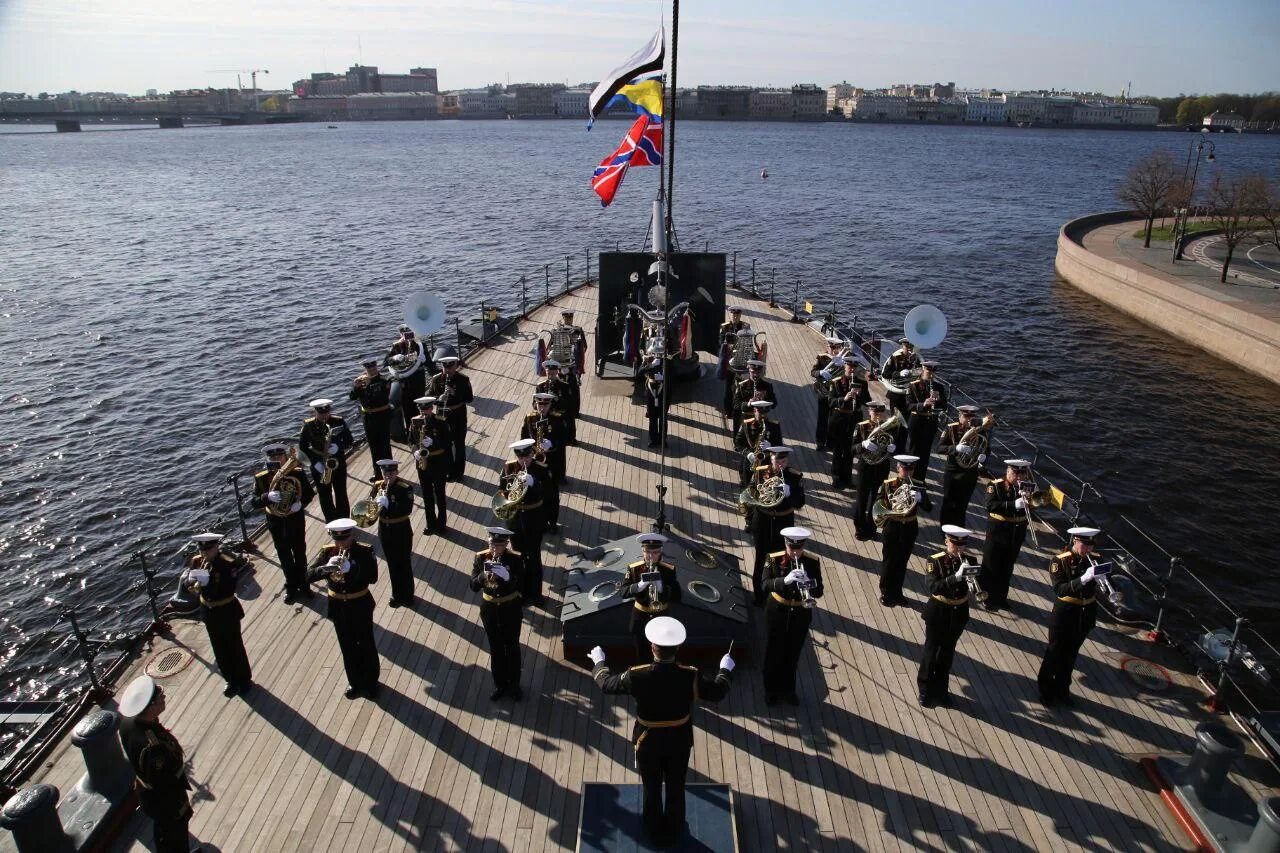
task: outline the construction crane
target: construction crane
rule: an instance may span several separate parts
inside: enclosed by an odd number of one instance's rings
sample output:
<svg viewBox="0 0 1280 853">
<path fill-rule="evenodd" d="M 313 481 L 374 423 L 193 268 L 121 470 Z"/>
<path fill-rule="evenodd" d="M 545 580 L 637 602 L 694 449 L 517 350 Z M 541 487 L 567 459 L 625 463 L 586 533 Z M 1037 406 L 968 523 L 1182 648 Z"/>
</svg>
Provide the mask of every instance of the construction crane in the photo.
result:
<svg viewBox="0 0 1280 853">
<path fill-rule="evenodd" d="M 265 75 L 270 73 L 268 69 L 216 69 L 214 70 L 208 70 L 204 73 L 237 73 L 237 87 L 242 93 L 243 89 L 240 77 L 241 74 L 250 74 L 254 107 L 255 111 L 259 108 L 258 95 L 258 89 L 256 83 L 256 78 L 257 74 L 261 73 Z"/>
</svg>

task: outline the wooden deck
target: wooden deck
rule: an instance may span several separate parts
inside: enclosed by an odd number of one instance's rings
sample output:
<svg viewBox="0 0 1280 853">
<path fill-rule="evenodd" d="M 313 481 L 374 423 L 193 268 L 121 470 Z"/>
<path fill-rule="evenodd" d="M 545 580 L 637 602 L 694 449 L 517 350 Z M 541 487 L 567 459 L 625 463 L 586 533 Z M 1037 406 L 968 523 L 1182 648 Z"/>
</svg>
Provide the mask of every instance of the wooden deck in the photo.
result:
<svg viewBox="0 0 1280 853">
<path fill-rule="evenodd" d="M 784 433 L 809 487 L 809 503 L 798 519 L 815 532 L 812 551 L 823 559 L 826 589 L 800 669 L 801 708 L 767 709 L 758 669 L 740 667 L 729 699 L 700 711 L 690 781 L 726 782 L 734 788 L 742 849 L 1165 850 L 1187 845 L 1136 761 L 1141 755 L 1188 752 L 1200 696 L 1172 653 L 1099 625 L 1078 665 L 1077 710 L 1048 712 L 1036 702 L 1035 674 L 1047 635 L 1049 535 L 1041 552 L 1025 553 L 1011 592 L 1016 616 L 975 610 L 958 648 L 951 709 L 919 709 L 914 678 L 922 639 L 922 561 L 941 541 L 935 520 L 924 518 L 906 590 L 912 605 L 888 610 L 878 604 L 879 545 L 853 538 L 850 492 L 831 491 L 828 457 L 813 452 L 812 427 L 817 408 L 807 373 L 821 340 L 768 306 L 730 295 L 756 329 L 768 332 L 770 376 L 777 383 Z M 376 592 L 383 689 L 378 701 L 346 700 L 336 641 L 318 595 L 309 606 L 285 606 L 269 540 L 246 589 L 244 632 L 257 688 L 246 698 L 225 699 L 201 625 L 178 622 L 175 639 L 197 655 L 196 663 L 165 681 L 170 707 L 164 719 L 187 749 L 196 790 L 192 833 L 211 850 L 573 850 L 583 781 L 633 781 L 630 700 L 602 697 L 581 662 L 562 662 L 554 593 L 547 609 L 527 611 L 523 702 L 491 703 L 485 639 L 467 582 L 471 552 L 481 548 L 497 472 L 531 395 L 533 334 L 568 305 L 587 329 L 594 328 L 595 292 L 589 285 L 540 310 L 517 334 L 480 353 L 466 366 L 476 390 L 466 483 L 450 485 L 451 537 L 415 539 L 418 602 L 415 609 L 389 609 L 385 571 Z M 547 538 L 549 581 L 578 550 L 648 527 L 659 459 L 647 446 L 642 407 L 631 401 L 628 384 L 586 378 L 578 448 L 571 448 L 560 538 Z M 709 377 L 675 393 L 669 517 L 675 527 L 750 560 L 750 544 L 733 507 L 737 479 L 723 422 L 715 408 L 722 386 Z M 1144 693 L 1118 666 L 1130 654 L 1157 661 L 1174 673 L 1175 684 L 1164 692 Z M 67 791 L 82 770 L 70 745 L 55 753 L 42 779 Z M 151 835 L 147 820 L 135 816 L 117 849 L 148 849 Z M 354 476 L 370 476 L 368 453 L 360 449 L 351 459 Z M 309 544 L 327 540 L 313 505 Z"/>
</svg>

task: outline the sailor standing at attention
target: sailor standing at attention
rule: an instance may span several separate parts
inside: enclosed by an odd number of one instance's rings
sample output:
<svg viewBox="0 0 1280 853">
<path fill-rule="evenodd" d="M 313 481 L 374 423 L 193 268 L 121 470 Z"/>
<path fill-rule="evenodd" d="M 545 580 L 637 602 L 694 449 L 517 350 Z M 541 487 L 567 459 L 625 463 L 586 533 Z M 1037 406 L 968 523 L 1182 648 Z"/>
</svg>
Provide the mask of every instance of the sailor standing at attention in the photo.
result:
<svg viewBox="0 0 1280 853">
<path fill-rule="evenodd" d="M 688 636 L 684 626 L 674 618 L 661 616 L 651 620 L 644 630 L 654 662 L 635 666 L 618 675 L 611 673 L 605 663 L 605 651 L 598 645 L 588 654 L 593 664 L 593 678 L 605 694 L 629 694 L 636 699 L 636 717 L 632 737 L 636 752 L 635 760 L 644 787 L 642 817 L 644 829 L 650 840 L 657 844 L 674 844 L 683 837 L 686 830 L 684 788 L 693 741 L 692 712 L 695 701 L 717 702 L 728 693 L 734 662 L 728 653 L 721 658 L 716 676 L 707 678 L 694 667 L 677 663 L 677 652 Z"/>
<path fill-rule="evenodd" d="M 199 594 L 204 621 L 217 668 L 227 683 L 222 695 L 229 697 L 245 693 L 251 688 L 251 668 L 243 642 L 240 625 L 245 612 L 236 595 L 237 579 L 248 561 L 243 557 L 237 558 L 221 551 L 218 546 L 223 537 L 215 533 L 202 533 L 192 537 L 199 551 L 192 559 L 187 574 L 187 584 Z"/>
<path fill-rule="evenodd" d="M 444 535 L 448 532 L 447 513 L 446 479 L 452 469 L 451 453 L 452 449 L 452 439 L 450 429 L 446 421 L 435 414 L 436 398 L 428 396 L 418 398 L 414 401 L 420 413 L 412 419 L 409 430 L 409 445 L 412 449 L 423 499 L 426 525 L 423 531 L 426 535 Z"/>
<path fill-rule="evenodd" d="M 523 605 L 542 605 L 545 600 L 542 589 L 543 569 L 541 550 L 546 528 L 546 515 L 544 511 L 544 495 L 550 475 L 548 469 L 534 462 L 534 439 L 522 439 L 508 445 L 516 457 L 506 462 L 500 478 L 500 489 L 504 494 L 513 488 L 523 489 L 523 497 L 513 508 L 508 524 L 512 532 L 512 545 L 525 561 L 521 588 Z"/>
<path fill-rule="evenodd" d="M 287 456 L 287 447 L 282 443 L 272 443 L 263 448 L 268 458 L 267 467 L 255 473 L 253 505 L 264 509 L 268 528 L 284 578 L 284 602 L 291 605 L 298 597 L 309 598 L 312 594 L 306 580 L 307 562 L 304 507 L 313 495 L 310 480 L 303 471 L 303 464 Z M 288 469 L 282 470 L 287 463 Z"/>
<path fill-rule="evenodd" d="M 1038 675 L 1039 699 L 1046 706 L 1057 704 L 1074 705 L 1070 692 L 1071 677 L 1080 648 L 1096 622 L 1097 578 L 1106 572 L 1100 569 L 1109 564 L 1100 564 L 1093 555 L 1096 538 L 1102 530 L 1085 527 L 1075 527 L 1067 531 L 1072 537 L 1072 545 L 1069 551 L 1057 554 L 1051 561 L 1051 580 L 1056 598 L 1050 619 L 1048 643 Z"/>
<path fill-rule="evenodd" d="M 412 569 L 412 534 L 411 521 L 414 493 L 409 481 L 399 476 L 399 463 L 393 457 L 377 460 L 384 477 L 372 483 L 372 492 L 379 508 L 378 521 L 378 533 L 387 567 L 391 590 L 390 607 L 412 606 L 414 598 L 414 577 Z"/>
<path fill-rule="evenodd" d="M 924 607 L 925 637 L 922 658 L 917 677 L 920 706 L 931 707 L 936 704 L 950 707 L 949 678 L 956 645 L 969 618 L 969 589 L 966 573 L 976 568 L 976 562 L 963 552 L 971 533 L 966 529 L 948 524 L 941 527 L 946 542 L 945 550 L 931 555 L 928 561 L 927 586 L 929 597 Z"/>
<path fill-rule="evenodd" d="M 377 560 L 371 545 L 354 541 L 355 521 L 348 518 L 334 519 L 325 526 L 333 542 L 323 547 L 311 564 L 308 577 L 311 582 L 325 581 L 327 585 L 327 616 L 334 626 L 348 682 L 344 695 L 349 699 L 362 695 L 372 699 L 377 696 L 380 665 L 373 632 L 373 614 L 375 603 L 369 588 L 377 581 Z"/>
<path fill-rule="evenodd" d="M 378 359 L 370 358 L 363 362 L 364 373 L 356 377 L 348 397 L 359 402 L 369 452 L 375 464 L 377 460 L 391 455 L 390 423 L 393 412 L 389 401 L 390 383 L 378 370 Z"/>
<path fill-rule="evenodd" d="M 453 444 L 452 451 L 452 470 L 447 480 L 451 482 L 461 482 L 465 475 L 465 453 L 468 422 L 468 406 L 475 399 L 469 377 L 460 372 L 460 359 L 455 356 L 445 356 L 438 359 L 442 371 L 432 378 L 428 394 L 437 398 L 439 413 L 448 423 Z"/>
<path fill-rule="evenodd" d="M 908 565 L 919 530 L 917 516 L 920 493 L 911 475 L 918 458 L 911 455 L 901 454 L 894 457 L 897 467 L 897 475 L 882 481 L 877 500 L 890 511 L 883 518 L 882 566 L 879 584 L 880 602 L 883 606 L 892 607 L 907 603 L 902 591 Z"/>
<path fill-rule="evenodd" d="M 670 403 L 670 396 L 664 384 L 664 375 L 660 370 L 648 373 L 646 380 L 646 413 L 648 425 L 649 449 L 657 449 L 665 445 L 667 434 L 667 420 Z"/>
<path fill-rule="evenodd" d="M 311 477 L 326 521 L 350 515 L 350 507 L 346 485 L 347 477 L 346 454 L 355 443 L 344 419 L 331 413 L 332 399 L 318 398 L 310 402 L 314 416 L 305 420 L 300 432 L 298 442 L 299 449 L 311 460 Z"/>
<path fill-rule="evenodd" d="M 983 551 L 983 564 L 977 580 L 987 595 L 982 605 L 989 611 L 995 612 L 1006 606 L 1011 578 L 1028 530 L 1028 507 L 1033 495 L 1034 485 L 1031 480 L 1030 462 L 1023 459 L 1004 460 L 1007 467 L 1005 478 L 987 485 L 986 504 L 988 512 L 988 522 Z"/>
<path fill-rule="evenodd" d="M 134 679 L 120 695 L 118 709 L 121 716 L 120 739 L 125 753 L 135 772 L 134 786 L 140 809 L 153 821 L 155 853 L 187 853 L 191 850 L 188 827 L 192 812 L 188 791 L 191 787 L 187 774 L 182 747 L 166 727 L 161 724 L 159 717 L 166 709 L 165 692 L 149 675 L 141 675 Z"/>
<path fill-rule="evenodd" d="M 777 504 L 767 507 L 757 503 L 749 505 L 749 528 L 752 536 L 754 551 L 752 587 L 754 605 L 759 607 L 765 604 L 764 570 L 769 554 L 783 546 L 782 530 L 794 527 L 795 511 L 805 506 L 806 498 L 802 474 L 789 466 L 791 448 L 781 445 L 772 445 L 765 448 L 767 458 L 759 459 L 752 480 L 755 496 L 759 498 L 760 484 L 768 480 L 780 479 L 781 500 Z"/>
<path fill-rule="evenodd" d="M 940 435 L 938 449 L 947 455 L 943 474 L 942 503 L 939 516 L 940 523 L 963 526 L 969 503 L 987 455 L 991 428 L 994 424 L 994 416 L 989 413 L 979 425 L 976 421 L 978 406 L 962 405 L 957 407 L 958 420 L 947 425 Z"/>
<path fill-rule="evenodd" d="M 629 628 L 635 644 L 637 661 L 644 662 L 649 656 L 645 630 L 649 622 L 655 617 L 666 613 L 671 603 L 682 601 L 682 591 L 674 564 L 663 560 L 662 550 L 667 538 L 659 533 L 643 533 L 636 537 L 642 548 L 642 559 L 629 564 L 622 580 L 619 595 L 624 600 L 633 600 L 633 607 L 630 615 Z"/>
<path fill-rule="evenodd" d="M 808 639 L 813 609 L 824 591 L 820 564 L 817 558 L 804 553 L 806 542 L 812 535 L 808 529 L 801 527 L 787 527 L 780 532 L 786 547 L 782 551 L 769 555 L 763 588 L 769 593 L 766 610 L 766 643 L 764 664 L 762 670 L 767 704 L 774 705 L 780 700 L 792 705 L 799 705 L 796 683 L 799 658 Z"/>
<path fill-rule="evenodd" d="M 492 702 L 506 695 L 517 702 L 524 695 L 520 686 L 521 664 L 519 637 L 522 624 L 521 592 L 523 559 L 508 548 L 512 532 L 503 527 L 487 527 L 489 547 L 476 553 L 473 562 L 470 585 L 472 590 L 481 593 L 480 615 L 489 645 L 491 660 L 491 671 L 495 687 L 490 696 Z"/>
</svg>

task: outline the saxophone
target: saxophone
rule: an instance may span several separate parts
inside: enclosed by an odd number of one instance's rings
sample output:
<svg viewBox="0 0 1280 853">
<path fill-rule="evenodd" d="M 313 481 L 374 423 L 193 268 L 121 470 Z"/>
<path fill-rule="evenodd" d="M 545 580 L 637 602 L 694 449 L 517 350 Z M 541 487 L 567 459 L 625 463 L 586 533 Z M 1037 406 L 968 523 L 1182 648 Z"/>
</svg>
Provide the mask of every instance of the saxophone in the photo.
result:
<svg viewBox="0 0 1280 853">
<path fill-rule="evenodd" d="M 544 417 L 539 417 L 535 422 L 533 437 L 535 441 L 533 457 L 535 461 L 545 464 L 546 458 L 546 452 L 542 446 L 543 440 L 545 439 L 550 427 L 548 418 Z"/>
<path fill-rule="evenodd" d="M 299 487 L 296 479 L 290 476 L 301 466 L 297 456 L 296 448 L 290 447 L 287 458 L 274 475 L 268 487 L 268 491 L 279 491 L 281 495 L 280 501 L 275 503 L 268 501 L 264 504 L 264 510 L 270 515 L 276 517 L 285 517 L 289 515 L 291 506 L 299 500 Z"/>
<path fill-rule="evenodd" d="M 423 416 L 419 434 L 413 438 L 414 442 L 418 444 L 418 448 L 419 452 L 415 460 L 416 468 L 420 473 L 425 474 L 429 466 L 429 448 L 422 443 L 427 437 L 427 419 Z"/>
<path fill-rule="evenodd" d="M 440 413 L 438 417 L 446 418 L 448 414 L 447 410 L 449 398 L 452 392 L 452 386 L 447 379 L 442 379 L 442 390 L 436 401 L 436 410 Z"/>
<path fill-rule="evenodd" d="M 329 448 L 332 444 L 332 427 L 327 421 L 324 425 L 325 429 L 323 441 L 324 445 L 324 451 L 321 459 L 324 470 L 321 476 L 321 482 L 326 485 L 330 485 L 334 473 L 339 465 L 338 460 L 329 452 Z"/>
</svg>

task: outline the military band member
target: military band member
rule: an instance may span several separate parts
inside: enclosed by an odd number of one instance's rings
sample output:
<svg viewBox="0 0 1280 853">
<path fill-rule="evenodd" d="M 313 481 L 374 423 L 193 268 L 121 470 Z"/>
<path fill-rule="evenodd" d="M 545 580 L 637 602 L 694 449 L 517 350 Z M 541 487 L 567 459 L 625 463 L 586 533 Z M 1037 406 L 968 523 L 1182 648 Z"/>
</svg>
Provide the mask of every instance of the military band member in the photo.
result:
<svg viewBox="0 0 1280 853">
<path fill-rule="evenodd" d="M 738 382 L 735 388 L 732 418 L 732 435 L 736 436 L 744 417 L 748 414 L 747 407 L 752 400 L 764 399 L 776 405 L 777 399 L 772 383 L 764 379 L 765 363 L 757 359 L 753 359 L 747 362 L 747 378 Z"/>
<path fill-rule="evenodd" d="M 517 702 L 523 695 L 520 680 L 521 671 L 520 632 L 522 625 L 521 588 L 524 565 L 522 557 L 508 548 L 512 531 L 502 527 L 487 527 L 489 547 L 476 553 L 473 562 L 470 585 L 473 592 L 481 592 L 480 615 L 489 645 L 492 675 L 495 688 L 489 698 L 495 702 L 505 694 Z"/>
<path fill-rule="evenodd" d="M 888 475 L 891 454 L 896 450 L 896 445 L 890 441 L 883 459 L 877 462 L 872 462 L 869 455 L 878 447 L 870 437 L 884 421 L 885 404 L 878 401 L 867 402 L 868 419 L 857 424 L 853 432 L 852 445 L 857 457 L 857 485 L 854 520 L 856 538 L 860 540 L 873 540 L 879 537 L 872 519 L 872 506 L 878 491 Z"/>
<path fill-rule="evenodd" d="M 1056 598 L 1050 619 L 1048 643 L 1037 678 L 1040 701 L 1047 706 L 1057 704 L 1074 705 L 1069 688 L 1079 650 L 1096 622 L 1098 577 L 1103 576 L 1105 564 L 1099 564 L 1094 555 L 1095 539 L 1102 532 L 1097 528 L 1075 527 L 1066 531 L 1073 537 L 1070 551 L 1057 554 L 1051 561 L 1051 580 Z"/>
<path fill-rule="evenodd" d="M 723 410 L 727 417 L 734 418 L 734 396 L 737 383 L 743 379 L 743 375 L 729 367 L 728 363 L 736 346 L 736 341 L 739 333 L 750 334 L 750 325 L 741 319 L 741 308 L 729 308 L 730 319 L 720 325 L 718 338 L 723 355 L 724 375 L 725 382 Z"/>
<path fill-rule="evenodd" d="M 756 606 L 765 604 L 764 569 L 769 554 L 783 546 L 782 530 L 794 526 L 795 511 L 804 507 L 806 500 L 802 474 L 788 466 L 792 449 L 781 445 L 772 445 L 765 448 L 768 456 L 754 469 L 752 482 L 757 484 L 772 478 L 781 478 L 782 500 L 774 507 L 750 506 L 749 525 L 754 545 L 753 580 L 753 599 Z"/>
<path fill-rule="evenodd" d="M 558 487 L 566 482 L 566 448 L 569 431 L 569 419 L 561 410 L 554 408 L 557 399 L 550 392 L 538 392 L 533 395 L 533 410 L 525 415 L 521 429 L 521 438 L 539 438 L 539 444 L 535 448 L 535 456 L 542 458 L 550 472 L 553 483 Z"/>
<path fill-rule="evenodd" d="M 928 561 L 927 586 L 929 597 L 924 606 L 925 637 L 922 658 L 917 678 L 919 704 L 929 708 L 936 704 L 950 707 L 949 678 L 956 645 L 969 618 L 969 587 L 965 575 L 977 566 L 976 561 L 963 552 L 971 533 L 965 528 L 947 524 L 941 528 L 945 538 L 945 549 L 930 556 Z"/>
<path fill-rule="evenodd" d="M 298 597 L 310 598 L 311 592 L 306 580 L 307 562 L 304 507 L 312 497 L 310 480 L 303 471 L 303 464 L 295 459 L 283 473 L 281 469 L 289 462 L 286 445 L 278 442 L 263 447 L 269 461 L 265 468 L 255 473 L 253 505 L 264 509 L 269 530 L 284 578 L 284 603 L 293 604 Z"/>
<path fill-rule="evenodd" d="M 569 309 L 562 309 L 559 327 L 570 329 L 574 343 L 573 348 L 574 362 L 570 365 L 561 365 L 564 372 L 564 377 L 573 386 L 575 394 L 580 397 L 580 376 L 584 371 L 587 363 L 588 351 L 587 335 L 584 329 L 574 323 L 574 312 Z M 575 409 L 574 418 L 578 417 L 579 409 Z M 576 445 L 576 433 L 572 444 Z"/>
<path fill-rule="evenodd" d="M 334 625 L 348 683 L 344 696 L 349 699 L 362 695 L 372 699 L 377 696 L 380 664 L 373 633 L 373 615 L 375 604 L 370 588 L 377 580 L 377 561 L 373 548 L 366 543 L 355 541 L 356 522 L 348 517 L 331 521 L 325 526 L 333 542 L 323 547 L 310 566 L 308 580 L 313 583 L 324 581 L 327 586 L 327 617 Z"/>
<path fill-rule="evenodd" d="M 808 639 L 814 603 L 823 596 L 824 589 L 820 564 L 816 557 L 805 554 L 806 542 L 813 533 L 804 527 L 787 527 L 780 532 L 785 544 L 784 550 L 770 554 L 767 561 L 764 588 L 769 594 L 766 610 L 766 650 L 762 669 L 767 704 L 773 705 L 782 700 L 792 705 L 799 705 L 796 683 L 799 658 Z"/>
<path fill-rule="evenodd" d="M 917 508 L 921 496 L 912 479 L 912 472 L 917 460 L 913 455 L 901 454 L 894 457 L 897 467 L 896 475 L 883 481 L 876 499 L 894 510 L 883 521 L 882 563 L 879 587 L 881 604 L 889 608 L 906 603 L 902 590 L 908 564 L 918 533 Z M 895 506 L 895 496 L 907 495 L 906 510 Z"/>
<path fill-rule="evenodd" d="M 393 409 L 389 401 L 390 383 L 380 372 L 378 359 L 373 358 L 363 361 L 364 373 L 356 377 L 348 397 L 359 402 L 369 452 L 374 463 L 391 455 L 391 439 L 390 428 Z"/>
<path fill-rule="evenodd" d="M 826 337 L 827 352 L 818 354 L 811 372 L 817 397 L 817 419 L 815 429 L 816 450 L 820 452 L 827 448 L 827 435 L 830 409 L 829 394 L 830 384 L 840 372 L 843 364 L 843 340 L 836 337 Z"/>
<path fill-rule="evenodd" d="M 412 536 L 411 521 L 414 493 L 409 481 L 399 476 L 399 462 L 392 457 L 377 460 L 384 477 L 372 483 L 372 494 L 379 508 L 378 533 L 386 562 L 391 592 L 390 607 L 412 606 L 414 598 L 414 577 L 412 567 Z"/>
<path fill-rule="evenodd" d="M 983 564 L 977 580 L 987 596 L 982 605 L 989 611 L 997 611 L 1006 606 L 1011 577 L 1028 529 L 1027 506 L 1034 489 L 1029 462 L 1022 459 L 1004 460 L 1007 467 L 1004 479 L 992 482 L 987 486 L 986 503 L 988 520 L 983 552 Z"/>
<path fill-rule="evenodd" d="M 543 567 L 541 550 L 547 522 L 544 507 L 544 494 L 548 487 L 549 473 L 545 467 L 537 465 L 534 460 L 534 439 L 517 440 L 509 445 L 516 458 L 506 462 L 500 479 L 504 492 L 510 483 L 518 479 L 525 489 L 524 495 L 508 525 L 512 531 L 512 545 L 525 562 L 521 588 L 523 605 L 541 605 L 546 600 L 542 591 Z"/>
<path fill-rule="evenodd" d="M 554 359 L 547 359 L 543 365 L 547 376 L 537 383 L 534 389 L 538 392 L 551 393 L 554 397 L 553 407 L 565 419 L 566 433 L 566 443 L 571 446 L 577 444 L 576 433 L 576 421 L 580 414 L 581 403 L 579 386 L 568 377 L 574 374 L 572 370 L 565 372 L 562 365 Z"/>
<path fill-rule="evenodd" d="M 310 475 L 326 521 L 349 515 L 350 507 L 346 486 L 347 476 L 346 454 L 354 444 L 353 438 L 343 418 L 331 413 L 332 401 L 323 397 L 310 401 L 314 416 L 305 420 L 300 432 L 298 442 L 299 449 L 311 460 Z"/>
<path fill-rule="evenodd" d="M 649 448 L 654 449 L 665 443 L 667 432 L 667 422 L 670 399 L 665 386 L 665 376 L 660 370 L 648 373 L 646 380 L 646 414 L 648 425 Z"/>
<path fill-rule="evenodd" d="M 636 763 L 644 788 L 642 819 L 646 834 L 657 844 L 679 842 L 686 830 L 684 788 L 693 741 L 692 712 L 695 701 L 717 702 L 728 693 L 734 662 L 728 653 L 721 658 L 717 675 L 713 678 L 703 675 L 694 667 L 677 663 L 677 651 L 688 635 L 684 627 L 677 619 L 661 616 L 650 621 L 644 630 L 654 662 L 634 666 L 619 675 L 612 674 L 605 663 L 605 652 L 598 645 L 588 654 L 593 664 L 593 678 L 605 694 L 629 694 L 636 699 L 636 721 L 633 727 L 632 741 L 636 749 Z"/>
<path fill-rule="evenodd" d="M 161 724 L 159 717 L 166 709 L 165 692 L 149 675 L 139 675 L 120 694 L 118 709 L 121 717 L 120 738 L 124 751 L 135 773 L 134 786 L 140 808 L 153 822 L 155 853 L 187 853 L 190 849 L 189 822 L 193 813 L 188 792 L 191 788 L 182 747 L 168 729 Z"/>
<path fill-rule="evenodd" d="M 620 598 L 633 601 L 629 624 L 629 630 L 634 639 L 637 662 L 643 663 L 650 658 L 648 641 L 644 631 L 652 619 L 667 612 L 671 603 L 681 601 L 683 592 L 673 563 L 663 560 L 662 550 L 667 538 L 659 533 L 643 533 L 636 537 L 642 548 L 643 558 L 628 565 L 621 583 Z M 659 579 L 647 579 L 643 576 L 657 572 Z"/>
<path fill-rule="evenodd" d="M 204 533 L 193 536 L 199 552 L 191 559 L 186 577 L 188 585 L 199 594 L 204 620 L 217 668 L 227 683 L 222 695 L 230 697 L 247 692 L 251 686 L 251 667 L 242 641 L 241 626 L 244 610 L 236 595 L 237 579 L 248 561 L 242 557 L 237 558 L 221 551 L 218 546 L 223 537 L 215 533 Z"/>
<path fill-rule="evenodd" d="M 976 419 L 978 406 L 964 405 L 957 407 L 958 420 L 946 426 L 939 439 L 938 450 L 947 455 L 943 475 L 942 502 L 939 523 L 963 526 L 969 503 L 987 455 L 982 449 L 989 447 L 990 428 L 994 425 L 994 416 L 989 412 L 980 424 Z M 987 439 L 979 445 L 975 434 L 968 439 L 974 444 L 966 444 L 965 439 L 975 427 Z"/>
<path fill-rule="evenodd" d="M 897 386 L 906 385 L 911 376 L 912 371 L 920 368 L 921 364 L 920 357 L 915 351 L 914 345 L 906 337 L 898 339 L 900 347 L 891 354 L 883 369 L 884 376 Z M 908 416 L 906 393 L 891 392 L 887 394 L 891 412 L 901 411 L 905 420 Z"/>
<path fill-rule="evenodd" d="M 428 377 L 435 369 L 423 343 L 417 339 L 415 332 L 405 324 L 399 327 L 400 336 L 389 348 L 382 361 L 384 366 L 389 366 L 399 373 L 410 359 L 414 359 L 413 367 L 399 377 L 400 390 L 398 403 L 406 435 L 410 422 L 416 413 L 413 404 L 415 399 L 424 395 Z"/>
<path fill-rule="evenodd" d="M 428 394 L 437 398 L 438 413 L 448 424 L 452 441 L 451 456 L 452 468 L 447 480 L 451 482 L 462 481 L 465 475 L 465 453 L 468 424 L 468 406 L 475 399 L 469 377 L 460 372 L 460 359 L 455 356 L 445 356 L 437 359 L 442 371 L 431 379 Z"/>
<path fill-rule="evenodd" d="M 774 404 L 764 398 L 747 402 L 747 409 L 752 415 L 743 420 L 735 439 L 735 449 L 741 454 L 739 467 L 740 484 L 745 487 L 750 480 L 755 466 L 765 464 L 760 448 L 782 444 L 782 436 L 780 424 L 768 415 Z"/>
<path fill-rule="evenodd" d="M 423 531 L 426 535 L 444 535 L 448 532 L 447 513 L 446 479 L 452 469 L 452 439 L 450 427 L 445 419 L 436 415 L 436 398 L 428 396 L 418 398 L 414 401 L 420 413 L 412 419 L 409 431 L 409 445 L 412 450 L 423 500 L 426 525 Z"/>
<path fill-rule="evenodd" d="M 931 511 L 933 505 L 927 489 L 927 474 L 934 441 L 938 431 L 939 416 L 946 412 L 948 400 L 947 389 L 943 384 L 935 380 L 937 361 L 924 361 L 921 366 L 921 377 L 908 387 L 908 407 L 909 411 L 907 439 L 907 451 L 919 459 L 913 469 L 913 477 L 923 497 L 922 508 L 926 511 Z"/>
<path fill-rule="evenodd" d="M 832 475 L 834 488 L 848 488 L 852 486 L 853 459 L 856 454 L 853 439 L 855 430 L 865 406 L 871 402 L 866 375 L 854 359 L 850 358 L 841 361 L 841 373 L 833 378 L 827 400 L 829 411 L 826 437 L 828 446 L 832 449 Z"/>
</svg>

